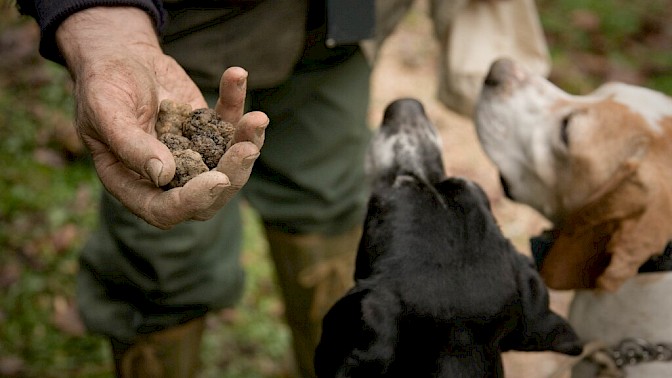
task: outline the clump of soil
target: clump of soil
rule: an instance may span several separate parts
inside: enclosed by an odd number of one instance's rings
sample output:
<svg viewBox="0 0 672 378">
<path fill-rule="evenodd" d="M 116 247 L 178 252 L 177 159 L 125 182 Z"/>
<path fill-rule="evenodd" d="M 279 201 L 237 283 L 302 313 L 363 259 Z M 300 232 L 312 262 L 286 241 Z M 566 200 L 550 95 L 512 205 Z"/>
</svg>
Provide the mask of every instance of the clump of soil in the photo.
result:
<svg viewBox="0 0 672 378">
<path fill-rule="evenodd" d="M 232 141 L 234 131 L 234 127 L 231 123 L 223 121 L 217 114 L 214 109 L 207 108 L 192 110 L 190 105 L 176 103 L 170 100 L 163 100 L 160 105 L 157 122 L 155 127 L 160 141 L 166 145 L 172 153 L 176 163 L 176 171 L 173 180 L 167 185 L 166 189 L 184 186 L 191 178 L 215 168 Z"/>
</svg>

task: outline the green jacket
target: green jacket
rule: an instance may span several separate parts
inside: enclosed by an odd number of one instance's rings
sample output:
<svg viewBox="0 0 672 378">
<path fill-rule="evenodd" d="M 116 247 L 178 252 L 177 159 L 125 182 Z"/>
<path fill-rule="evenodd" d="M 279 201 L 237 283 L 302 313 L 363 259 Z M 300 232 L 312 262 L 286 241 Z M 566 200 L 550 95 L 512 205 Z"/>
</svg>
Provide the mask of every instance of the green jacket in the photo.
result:
<svg viewBox="0 0 672 378">
<path fill-rule="evenodd" d="M 182 65 L 201 88 L 217 88 L 221 74 L 228 66 L 241 66 L 249 72 L 248 84 L 249 88 L 265 88 L 277 85 L 287 78 L 303 55 L 307 43 L 325 44 L 322 24 L 310 25 L 309 10 L 320 0 L 249 0 L 225 1 L 229 4 L 239 3 L 239 7 L 225 9 L 214 7 L 192 6 L 194 2 L 183 0 L 163 1 L 169 17 L 163 37 L 164 50 Z M 372 63 L 379 48 L 413 4 L 414 0 L 376 0 L 375 37 L 361 43 L 369 59 Z M 442 34 L 454 12 L 468 0 L 431 0 L 431 10 L 436 32 Z M 310 12 L 310 18 L 316 17 L 315 12 Z"/>
</svg>

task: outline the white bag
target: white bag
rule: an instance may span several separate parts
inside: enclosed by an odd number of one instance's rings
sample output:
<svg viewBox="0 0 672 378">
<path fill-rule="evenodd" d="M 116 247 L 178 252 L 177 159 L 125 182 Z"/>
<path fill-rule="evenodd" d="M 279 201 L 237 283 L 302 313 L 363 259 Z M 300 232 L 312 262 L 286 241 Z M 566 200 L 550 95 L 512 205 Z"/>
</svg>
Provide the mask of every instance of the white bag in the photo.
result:
<svg viewBox="0 0 672 378">
<path fill-rule="evenodd" d="M 530 72 L 547 76 L 550 71 L 551 64 L 550 57 L 534 0 L 471 0 L 457 12 L 441 41 L 440 79 L 438 97 L 446 106 L 466 116 L 471 116 L 484 79 L 492 62 L 501 57 L 511 58 L 526 67 Z"/>
</svg>

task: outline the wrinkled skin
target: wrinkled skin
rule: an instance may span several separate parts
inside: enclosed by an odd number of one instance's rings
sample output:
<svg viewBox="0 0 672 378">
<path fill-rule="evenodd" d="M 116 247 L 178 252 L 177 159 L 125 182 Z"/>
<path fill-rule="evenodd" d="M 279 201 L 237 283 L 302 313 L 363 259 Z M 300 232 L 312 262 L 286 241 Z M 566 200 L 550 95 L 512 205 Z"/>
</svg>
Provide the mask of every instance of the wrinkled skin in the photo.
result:
<svg viewBox="0 0 672 378">
<path fill-rule="evenodd" d="M 168 148 L 157 139 L 154 128 L 160 101 L 166 99 L 190 104 L 194 109 L 208 107 L 200 91 L 177 62 L 162 52 L 150 18 L 141 9 L 122 7 L 94 7 L 76 13 L 65 20 L 59 27 L 55 37 L 75 83 L 76 111 L 76 127 L 83 141 L 91 153 L 97 173 L 105 188 L 131 211 L 152 225 L 166 229 L 186 220 L 205 220 L 210 218 L 233 197 L 247 181 L 254 163 L 263 144 L 265 128 L 269 122 L 267 116 L 260 112 L 243 113 L 246 89 L 247 71 L 234 66 L 225 71 L 220 82 L 220 96 L 215 109 L 224 120 L 236 125 L 234 143 L 220 161 L 216 169 L 199 175 L 183 187 L 165 191 L 160 187 L 171 181 L 175 171 L 175 162 Z"/>
</svg>

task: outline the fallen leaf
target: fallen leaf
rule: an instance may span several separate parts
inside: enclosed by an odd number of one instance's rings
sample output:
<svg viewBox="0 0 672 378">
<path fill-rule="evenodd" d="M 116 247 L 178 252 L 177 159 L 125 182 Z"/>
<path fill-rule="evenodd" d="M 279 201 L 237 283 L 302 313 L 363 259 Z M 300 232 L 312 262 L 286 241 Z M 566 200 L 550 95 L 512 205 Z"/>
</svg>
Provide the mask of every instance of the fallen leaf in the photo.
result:
<svg viewBox="0 0 672 378">
<path fill-rule="evenodd" d="M 575 26 L 577 29 L 582 30 L 586 32 L 598 32 L 600 29 L 602 23 L 599 15 L 592 11 L 585 9 L 577 9 L 571 12 L 571 24 Z"/>
<path fill-rule="evenodd" d="M 17 377 L 21 376 L 24 370 L 25 366 L 24 360 L 19 357 L 15 356 L 0 356 L 0 376 L 5 377 Z"/>
<path fill-rule="evenodd" d="M 75 243 L 79 236 L 79 231 L 76 225 L 72 224 L 66 224 L 53 232 L 51 235 L 51 241 L 56 253 L 62 253 L 70 248 Z"/>
<path fill-rule="evenodd" d="M 19 264 L 13 261 L 1 267 L 0 268 L 0 289 L 8 288 L 19 280 L 21 275 L 21 268 Z"/>
<path fill-rule="evenodd" d="M 53 149 L 49 148 L 36 148 L 34 151 L 34 159 L 38 162 L 44 165 L 55 168 L 62 168 L 65 164 L 65 160 L 63 156 Z"/>
<path fill-rule="evenodd" d="M 57 329 L 66 334 L 71 336 L 80 337 L 85 334 L 86 330 L 78 311 L 74 300 L 70 300 L 62 296 L 56 296 L 53 300 L 53 311 L 52 322 Z"/>
</svg>

